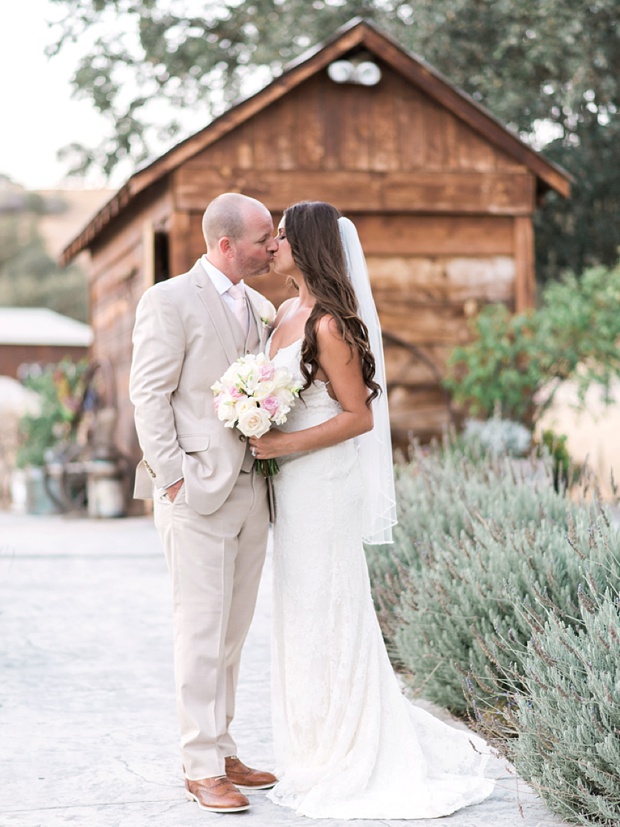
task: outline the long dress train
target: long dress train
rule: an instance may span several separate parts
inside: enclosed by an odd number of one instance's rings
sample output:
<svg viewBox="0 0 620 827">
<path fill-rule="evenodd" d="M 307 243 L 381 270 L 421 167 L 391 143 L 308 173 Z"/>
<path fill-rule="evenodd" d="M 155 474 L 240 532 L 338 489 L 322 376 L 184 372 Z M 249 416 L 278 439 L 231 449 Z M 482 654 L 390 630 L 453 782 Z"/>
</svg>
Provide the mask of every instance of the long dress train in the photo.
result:
<svg viewBox="0 0 620 827">
<path fill-rule="evenodd" d="M 483 773 L 490 752 L 484 741 L 445 724 L 404 698 L 386 652 L 374 609 L 360 532 L 362 509 L 362 480 L 355 443 L 352 439 L 336 446 L 283 458 L 274 481 L 277 516 L 274 529 L 274 612 L 273 715 L 276 768 L 280 781 L 269 794 L 270 800 L 311 818 L 422 819 L 440 817 L 487 798 L 494 785 Z M 321 382 L 315 382 L 295 405 L 282 429 L 292 431 L 314 426 L 336 415 L 341 409 Z M 272 360 L 299 375 L 301 340 L 279 351 Z"/>
</svg>

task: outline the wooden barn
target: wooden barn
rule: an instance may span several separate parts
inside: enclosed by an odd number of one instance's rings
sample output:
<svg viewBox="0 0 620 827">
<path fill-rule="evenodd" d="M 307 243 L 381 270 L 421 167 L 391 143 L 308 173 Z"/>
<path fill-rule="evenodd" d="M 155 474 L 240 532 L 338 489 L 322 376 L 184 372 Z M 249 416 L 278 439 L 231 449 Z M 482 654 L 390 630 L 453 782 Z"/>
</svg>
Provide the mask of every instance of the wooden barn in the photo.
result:
<svg viewBox="0 0 620 827">
<path fill-rule="evenodd" d="M 299 59 L 267 87 L 239 104 L 135 174 L 116 193 L 62 253 L 65 264 L 84 249 L 90 251 L 90 300 L 94 358 L 108 358 L 115 365 L 120 407 L 118 446 L 132 457 L 139 455 L 127 391 L 134 312 L 140 295 L 152 283 L 185 272 L 205 250 L 200 221 L 208 201 L 223 191 L 240 191 L 264 201 L 277 222 L 284 208 L 298 200 L 327 200 L 355 221 L 366 251 L 372 283 L 384 331 L 393 434 L 401 443 L 411 433 L 422 439 L 439 432 L 449 422 L 449 407 L 440 383 L 450 349 L 469 338 L 468 318 L 487 302 L 503 302 L 517 311 L 532 304 L 534 298 L 533 215 L 540 198 L 550 189 L 569 196 L 569 177 L 505 129 L 494 117 L 419 58 L 407 52 L 371 24 L 357 20 L 337 32 L 333 38 Z M 253 285 L 277 304 L 287 295 L 281 279 L 271 274 L 253 281 Z"/>
</svg>

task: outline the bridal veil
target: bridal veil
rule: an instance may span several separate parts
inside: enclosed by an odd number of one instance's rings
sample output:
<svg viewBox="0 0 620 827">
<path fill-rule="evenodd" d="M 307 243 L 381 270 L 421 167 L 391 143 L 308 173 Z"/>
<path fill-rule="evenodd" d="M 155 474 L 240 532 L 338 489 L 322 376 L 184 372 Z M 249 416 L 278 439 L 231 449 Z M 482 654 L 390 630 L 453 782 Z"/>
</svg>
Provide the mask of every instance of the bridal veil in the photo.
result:
<svg viewBox="0 0 620 827">
<path fill-rule="evenodd" d="M 342 216 L 338 220 L 348 274 L 357 298 L 359 314 L 368 329 L 370 347 L 374 356 L 376 365 L 375 381 L 381 386 L 382 392 L 372 403 L 374 421 L 373 430 L 356 438 L 362 471 L 364 488 L 364 522 L 362 528 L 362 539 L 369 544 L 393 543 L 392 528 L 397 523 L 392 450 L 384 356 L 380 323 L 373 297 L 365 258 L 356 227 L 350 219 Z"/>
</svg>

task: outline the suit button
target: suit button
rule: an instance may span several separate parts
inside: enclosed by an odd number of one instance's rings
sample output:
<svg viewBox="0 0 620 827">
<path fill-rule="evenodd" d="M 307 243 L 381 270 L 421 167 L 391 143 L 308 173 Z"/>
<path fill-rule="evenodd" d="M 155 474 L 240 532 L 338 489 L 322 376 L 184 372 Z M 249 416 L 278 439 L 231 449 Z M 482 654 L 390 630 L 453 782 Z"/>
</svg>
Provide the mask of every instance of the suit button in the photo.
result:
<svg viewBox="0 0 620 827">
<path fill-rule="evenodd" d="M 247 437 L 243 434 L 240 434 L 238 438 L 239 438 L 239 440 L 243 442 L 246 441 Z"/>
</svg>

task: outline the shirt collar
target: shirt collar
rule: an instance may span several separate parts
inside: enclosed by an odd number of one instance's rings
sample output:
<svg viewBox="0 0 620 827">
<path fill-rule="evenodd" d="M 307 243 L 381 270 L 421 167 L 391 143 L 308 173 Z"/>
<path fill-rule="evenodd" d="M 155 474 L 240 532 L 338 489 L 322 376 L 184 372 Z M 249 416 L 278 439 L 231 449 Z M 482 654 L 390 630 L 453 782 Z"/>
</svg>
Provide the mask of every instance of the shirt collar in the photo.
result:
<svg viewBox="0 0 620 827">
<path fill-rule="evenodd" d="M 229 278 L 210 262 L 205 254 L 203 254 L 200 261 L 205 271 L 209 277 L 215 288 L 220 295 L 226 293 L 233 284 Z M 243 279 L 240 283 L 244 284 Z"/>
</svg>

